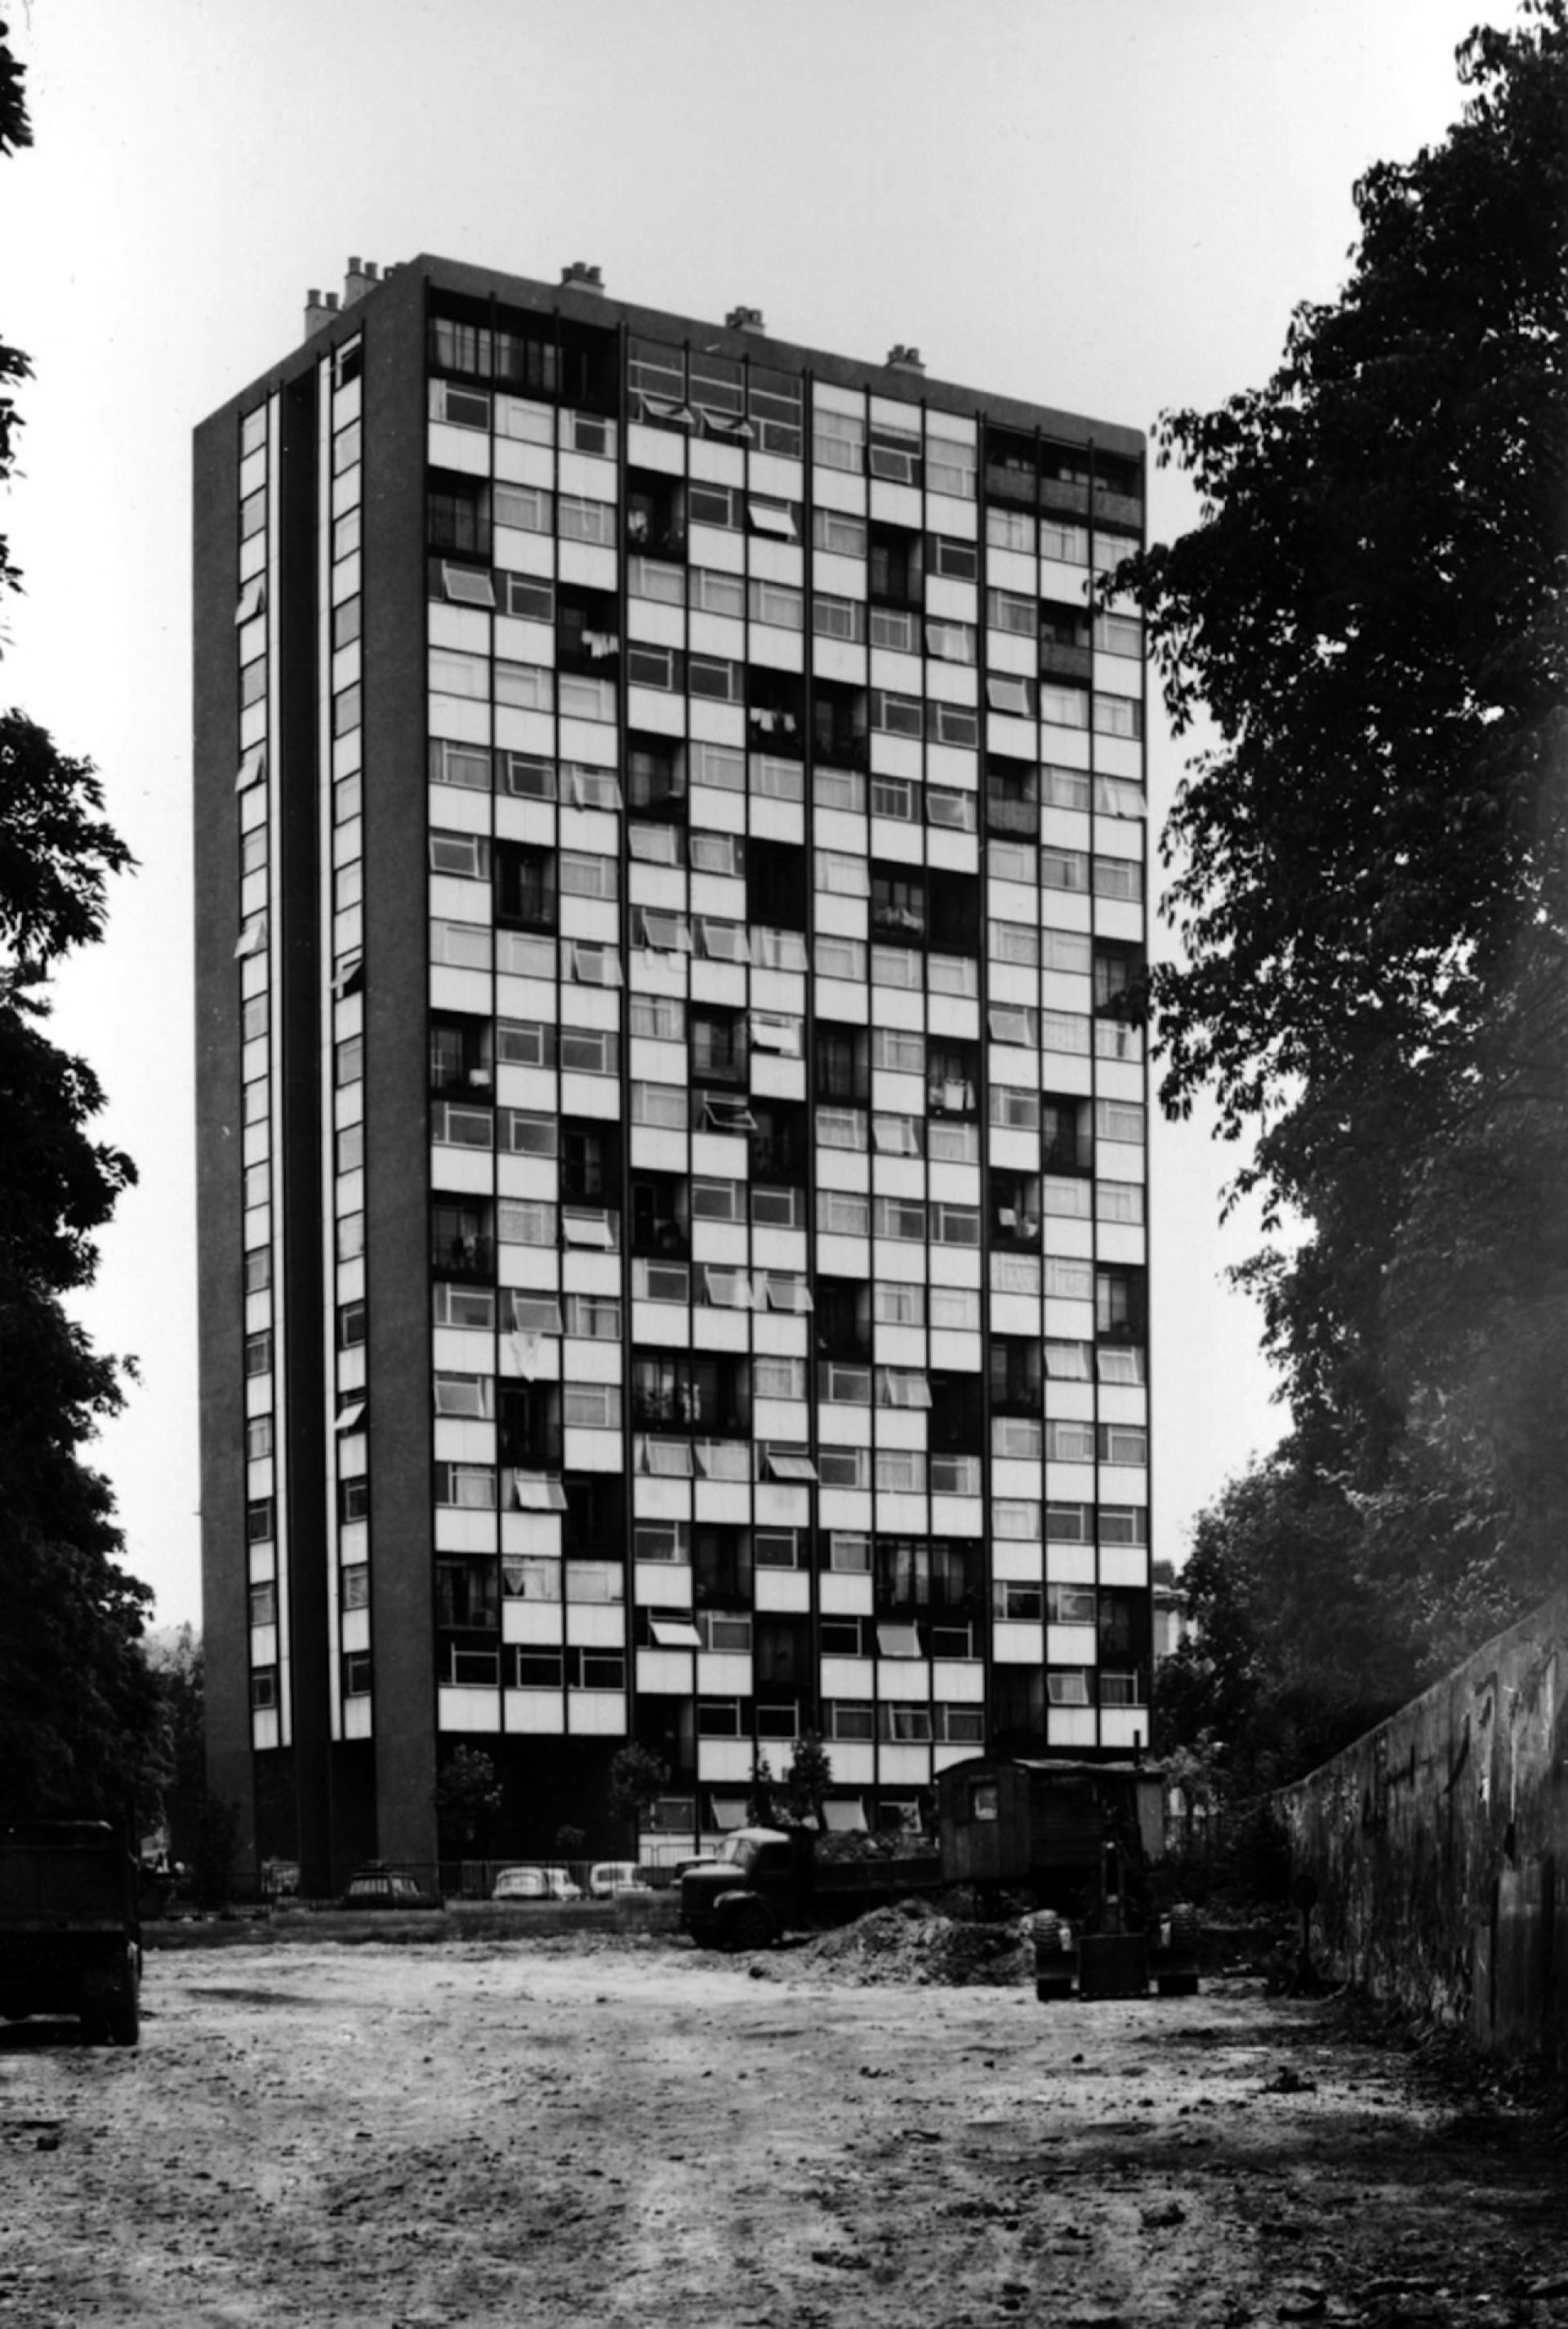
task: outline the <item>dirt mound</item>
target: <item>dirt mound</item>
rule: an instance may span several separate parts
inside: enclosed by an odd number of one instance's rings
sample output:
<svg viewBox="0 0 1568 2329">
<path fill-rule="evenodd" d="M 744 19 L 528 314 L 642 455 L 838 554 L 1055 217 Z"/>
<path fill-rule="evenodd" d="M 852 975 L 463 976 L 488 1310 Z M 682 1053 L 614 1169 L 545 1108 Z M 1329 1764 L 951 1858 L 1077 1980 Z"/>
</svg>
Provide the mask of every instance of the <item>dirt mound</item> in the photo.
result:
<svg viewBox="0 0 1568 2329">
<path fill-rule="evenodd" d="M 923 1901 L 912 1898 L 874 1909 L 849 1925 L 816 1938 L 792 1955 L 812 1971 L 855 1985 L 1013 1985 L 1033 1980 L 1033 1953 L 1025 1927 L 1017 1921 L 1001 1925 L 956 1921 L 938 1913 Z"/>
</svg>

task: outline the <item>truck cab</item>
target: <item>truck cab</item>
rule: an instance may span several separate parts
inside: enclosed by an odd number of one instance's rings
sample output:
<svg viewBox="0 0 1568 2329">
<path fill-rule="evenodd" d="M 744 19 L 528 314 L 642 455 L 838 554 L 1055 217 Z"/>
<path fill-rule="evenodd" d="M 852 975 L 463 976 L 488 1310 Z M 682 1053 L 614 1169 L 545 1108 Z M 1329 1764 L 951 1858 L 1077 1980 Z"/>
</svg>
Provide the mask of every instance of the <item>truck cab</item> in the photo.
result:
<svg viewBox="0 0 1568 2329">
<path fill-rule="evenodd" d="M 759 1827 L 736 1830 L 727 1840 L 721 1855 L 689 1865 L 681 1877 L 680 1927 L 701 1947 L 753 1949 L 769 1946 L 789 1928 L 804 1924 L 809 1891 L 811 1836 L 803 1831 L 788 1832 Z"/>
</svg>

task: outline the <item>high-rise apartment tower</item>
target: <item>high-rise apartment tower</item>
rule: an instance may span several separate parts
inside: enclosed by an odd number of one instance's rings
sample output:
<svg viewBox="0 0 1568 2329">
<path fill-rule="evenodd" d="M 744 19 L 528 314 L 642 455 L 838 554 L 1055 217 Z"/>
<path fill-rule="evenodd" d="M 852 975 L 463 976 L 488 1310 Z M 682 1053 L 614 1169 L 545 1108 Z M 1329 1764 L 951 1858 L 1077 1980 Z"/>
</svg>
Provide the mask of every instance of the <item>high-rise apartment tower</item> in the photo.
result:
<svg viewBox="0 0 1568 2329">
<path fill-rule="evenodd" d="M 744 307 L 718 326 L 610 300 L 581 264 L 553 286 L 424 257 L 386 272 L 352 261 L 344 301 L 311 296 L 304 343 L 196 432 L 196 847 L 204 1574 L 211 1782 L 241 1810 L 243 1857 L 298 1858 L 317 1891 L 364 1856 L 433 1860 L 437 1768 L 460 1743 L 489 1753 L 505 1790 L 493 1849 L 548 1853 L 563 1822 L 623 1850 L 604 1798 L 615 1749 L 639 1740 L 668 1768 L 661 1832 L 690 1840 L 735 1823 L 760 1750 L 778 1772 L 809 1728 L 831 1757 L 836 1825 L 910 1820 L 943 1765 L 979 1750 L 1123 1755 L 1147 1737 L 1149 1660 L 1145 1064 L 1129 1003 L 1144 965 L 1143 656 L 1138 619 L 1091 582 L 1141 539 L 1144 445 L 1138 431 L 930 380 L 912 348 L 868 364 L 779 342 Z"/>
</svg>

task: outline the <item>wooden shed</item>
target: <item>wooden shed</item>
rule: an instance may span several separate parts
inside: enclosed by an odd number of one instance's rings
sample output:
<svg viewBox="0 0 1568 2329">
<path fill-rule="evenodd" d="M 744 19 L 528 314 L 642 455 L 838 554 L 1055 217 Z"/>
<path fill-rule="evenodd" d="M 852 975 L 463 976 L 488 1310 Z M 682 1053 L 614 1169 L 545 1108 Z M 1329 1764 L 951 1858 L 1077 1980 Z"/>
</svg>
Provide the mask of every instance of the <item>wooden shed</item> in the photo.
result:
<svg viewBox="0 0 1568 2329">
<path fill-rule="evenodd" d="M 1152 1764 L 978 1756 L 953 1764 L 938 1779 L 941 1859 L 944 1881 L 987 1885 L 1033 1885 L 1046 1891 L 1063 1881 L 1071 1889 L 1098 1879 L 1103 1845 L 1113 1839 L 1144 1864 L 1159 1856 L 1163 1844 L 1163 1771 Z"/>
</svg>

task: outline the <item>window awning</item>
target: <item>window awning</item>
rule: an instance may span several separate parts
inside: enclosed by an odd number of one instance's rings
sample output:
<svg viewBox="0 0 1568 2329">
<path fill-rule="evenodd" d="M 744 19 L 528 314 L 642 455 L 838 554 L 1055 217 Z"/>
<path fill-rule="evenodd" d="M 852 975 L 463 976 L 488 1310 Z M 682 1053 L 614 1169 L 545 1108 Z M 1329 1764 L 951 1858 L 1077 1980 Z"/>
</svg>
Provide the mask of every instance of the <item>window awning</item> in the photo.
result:
<svg viewBox="0 0 1568 2329">
<path fill-rule="evenodd" d="M 746 1818 L 746 1806 L 744 1800 L 714 1796 L 710 1799 L 711 1825 L 723 1832 L 731 1832 L 744 1826 Z"/>
<path fill-rule="evenodd" d="M 697 1650 L 702 1647 L 701 1638 L 694 1622 L 688 1617 L 675 1618 L 654 1616 L 649 1620 L 650 1633 L 655 1645 L 664 1648 Z"/>
<path fill-rule="evenodd" d="M 245 584 L 239 597 L 235 615 L 236 625 L 244 624 L 264 610 L 266 601 L 265 576 L 256 576 Z"/>
<path fill-rule="evenodd" d="M 864 1814 L 864 1799 L 858 1797 L 850 1799 L 828 1800 L 822 1806 L 828 1833 L 864 1832 L 867 1825 Z"/>
<path fill-rule="evenodd" d="M 798 538 L 793 518 L 788 506 L 752 498 L 748 505 L 751 523 L 760 531 L 769 532 L 792 542 Z"/>
<path fill-rule="evenodd" d="M 567 1211 L 562 1214 L 562 1231 L 564 1241 L 571 1245 L 590 1247 L 605 1250 L 613 1250 L 613 1241 L 608 1220 L 602 1213 L 578 1213 Z"/>
<path fill-rule="evenodd" d="M 355 1432 L 363 1427 L 367 1414 L 367 1402 L 362 1399 L 349 1403 L 341 1410 L 335 1421 L 335 1432 L 339 1435 Z"/>
<path fill-rule="evenodd" d="M 817 1477 L 816 1468 L 808 1456 L 770 1452 L 766 1457 L 770 1476 L 776 1481 L 815 1483 Z"/>
<path fill-rule="evenodd" d="M 922 1655 L 917 1627 L 912 1624 L 879 1623 L 876 1628 L 879 1655 L 887 1658 L 918 1659 Z"/>
<path fill-rule="evenodd" d="M 449 601 L 493 608 L 496 601 L 493 581 L 490 573 L 444 562 L 441 570 L 444 591 Z"/>
<path fill-rule="evenodd" d="M 563 1485 L 559 1479 L 538 1474 L 517 1472 L 514 1474 L 514 1495 L 515 1505 L 522 1510 L 562 1513 L 569 1509 Z"/>
</svg>

